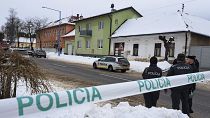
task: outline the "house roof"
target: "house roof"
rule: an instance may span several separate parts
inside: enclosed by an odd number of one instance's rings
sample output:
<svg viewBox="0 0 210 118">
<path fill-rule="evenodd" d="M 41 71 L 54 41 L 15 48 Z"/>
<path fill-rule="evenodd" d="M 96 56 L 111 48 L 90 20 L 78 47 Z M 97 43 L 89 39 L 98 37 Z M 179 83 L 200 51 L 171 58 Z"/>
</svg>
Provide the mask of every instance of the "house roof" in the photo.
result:
<svg viewBox="0 0 210 118">
<path fill-rule="evenodd" d="M 125 22 L 112 36 L 112 38 L 121 37 L 126 37 L 131 36 L 142 35 L 157 34 L 162 33 L 179 32 L 188 31 L 202 35 L 204 35 L 210 37 L 210 21 L 194 16 L 193 16 L 186 14 L 181 15 L 180 13 L 175 13 L 177 14 L 171 14 L 159 16 L 142 17 L 140 18 L 134 19 L 130 19 Z"/>
<path fill-rule="evenodd" d="M 19 38 L 19 42 L 22 43 L 30 43 L 30 38 L 20 37 Z M 36 39 L 34 38 L 32 38 L 34 44 L 35 42 L 36 44 Z M 18 42 L 18 39 L 16 39 L 16 42 Z"/>
<path fill-rule="evenodd" d="M 132 7 L 129 7 L 121 9 L 115 11 L 102 14 L 90 17 L 81 19 L 81 20 L 74 21 L 74 22 L 78 22 L 90 19 L 103 16 L 115 13 L 119 12 L 130 9 L 132 10 L 140 16 L 142 16 L 139 12 Z"/>
<path fill-rule="evenodd" d="M 75 28 L 74 30 L 70 32 L 63 36 L 61 37 L 66 37 L 75 36 Z"/>
<path fill-rule="evenodd" d="M 51 22 L 44 27 L 43 29 L 53 27 L 59 25 L 59 22 L 61 21 L 61 24 L 66 24 L 75 25 L 75 23 L 72 23 L 69 21 L 70 17 L 65 17 L 67 18 L 62 18 L 61 20 L 57 20 L 52 22 Z"/>
</svg>

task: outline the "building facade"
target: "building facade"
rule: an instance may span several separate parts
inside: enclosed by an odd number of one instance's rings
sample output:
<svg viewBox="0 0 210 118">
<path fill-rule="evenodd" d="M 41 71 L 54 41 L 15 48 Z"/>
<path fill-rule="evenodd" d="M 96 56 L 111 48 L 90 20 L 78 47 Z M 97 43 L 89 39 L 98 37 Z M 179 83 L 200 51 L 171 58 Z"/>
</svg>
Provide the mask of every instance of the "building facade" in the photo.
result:
<svg viewBox="0 0 210 118">
<path fill-rule="evenodd" d="M 159 36 L 165 36 L 168 41 L 172 36 L 174 40 L 169 47 L 169 55 L 168 53 L 169 60 L 174 60 L 179 53 L 183 53 L 187 55 L 190 54 L 194 54 L 191 50 L 192 47 L 201 46 L 210 46 L 210 33 L 207 27 L 210 27 L 210 22 L 204 19 L 193 16 L 188 15 L 184 16 L 179 14 L 174 14 L 176 15 L 171 15 L 163 17 L 154 17 L 146 18 L 132 19 L 127 21 L 112 35 L 110 53 L 112 55 L 121 55 L 134 60 L 147 60 L 154 55 L 160 59 L 164 59 L 165 55 L 165 50 L 164 43 L 159 38 Z M 210 58 L 210 54 L 205 54 L 209 55 Z"/>
<path fill-rule="evenodd" d="M 42 29 L 38 31 L 39 35 L 39 38 L 37 35 L 37 43 L 36 47 L 38 48 L 42 47 L 43 48 L 54 48 L 55 46 L 58 42 L 57 39 L 58 41 L 58 36 L 59 26 L 60 28 L 60 37 L 61 37 L 66 34 L 69 33 L 69 32 L 74 30 L 74 23 L 72 23 L 68 22 L 68 19 L 68 18 L 66 19 L 62 19 L 62 21 L 60 22 L 62 22 L 60 26 L 59 25 L 59 21 L 57 21 L 54 23 L 49 24 L 47 27 L 43 28 Z M 65 47 L 64 43 L 65 44 L 63 40 L 60 40 L 61 47 L 64 48 L 65 48 Z M 67 21 L 63 21 L 66 20 L 67 20 Z"/>
<path fill-rule="evenodd" d="M 35 48 L 36 46 L 36 39 L 35 38 L 31 38 L 31 40 L 30 42 L 30 38 L 23 37 L 19 37 L 19 47 L 22 48 L 30 48 L 31 47 L 31 43 L 32 41 L 32 47 Z M 18 47 L 18 42 L 16 39 L 15 43 L 15 47 Z"/>
<path fill-rule="evenodd" d="M 141 13 L 140 15 L 134 8 L 130 7 L 128 8 L 123 9 L 119 10 L 116 10 L 108 13 L 95 16 L 79 20 L 74 23 L 76 23 L 75 28 L 76 35 L 75 36 L 75 53 L 78 55 L 100 56 L 105 55 L 109 55 L 110 49 L 110 38 L 113 32 L 119 28 L 125 21 L 129 19 L 141 17 Z"/>
<path fill-rule="evenodd" d="M 74 47 L 75 45 L 75 30 L 72 31 L 61 37 L 61 39 L 63 43 L 62 45 L 65 45 L 62 47 L 65 47 L 63 51 L 64 53 L 65 54 L 70 55 L 74 55 L 75 53 Z"/>
</svg>

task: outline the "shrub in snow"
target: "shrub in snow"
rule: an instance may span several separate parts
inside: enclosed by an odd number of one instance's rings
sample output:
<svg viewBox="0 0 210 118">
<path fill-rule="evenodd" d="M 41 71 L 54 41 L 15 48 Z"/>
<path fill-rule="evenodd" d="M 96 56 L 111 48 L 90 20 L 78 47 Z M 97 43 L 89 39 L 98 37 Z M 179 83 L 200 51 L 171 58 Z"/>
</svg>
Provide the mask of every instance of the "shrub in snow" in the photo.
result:
<svg viewBox="0 0 210 118">
<path fill-rule="evenodd" d="M 24 84 L 25 82 L 26 90 L 29 89 L 31 90 L 31 94 L 32 93 L 38 94 L 37 93 L 49 92 L 49 88 L 50 86 L 44 75 L 38 67 L 35 62 L 34 62 L 28 58 L 24 57 L 17 53 L 13 52 L 14 53 L 3 51 L 5 50 L 0 50 L 0 94 L 0 99 L 15 97 L 16 97 L 16 93 L 18 84 L 18 82 L 22 81 Z"/>
</svg>

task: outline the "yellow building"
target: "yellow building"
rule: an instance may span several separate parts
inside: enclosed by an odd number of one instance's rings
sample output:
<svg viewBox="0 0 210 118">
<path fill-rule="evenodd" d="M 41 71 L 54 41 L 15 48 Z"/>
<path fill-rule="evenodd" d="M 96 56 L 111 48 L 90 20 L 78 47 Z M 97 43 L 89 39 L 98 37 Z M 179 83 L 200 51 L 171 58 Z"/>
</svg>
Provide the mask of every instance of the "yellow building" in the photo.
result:
<svg viewBox="0 0 210 118">
<path fill-rule="evenodd" d="M 19 47 L 22 48 L 29 48 L 31 44 L 30 38 L 20 37 L 19 38 Z M 36 48 L 36 39 L 35 38 L 31 38 L 31 39 L 33 43 L 32 47 L 33 45 L 33 48 Z M 18 47 L 18 38 L 15 43 L 15 47 Z"/>
</svg>

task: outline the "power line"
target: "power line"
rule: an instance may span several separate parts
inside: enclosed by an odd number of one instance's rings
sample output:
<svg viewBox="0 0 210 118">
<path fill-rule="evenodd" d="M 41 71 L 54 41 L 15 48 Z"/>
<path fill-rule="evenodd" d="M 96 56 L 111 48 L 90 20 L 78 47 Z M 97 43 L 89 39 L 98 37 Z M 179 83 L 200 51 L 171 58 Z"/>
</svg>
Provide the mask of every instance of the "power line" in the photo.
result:
<svg viewBox="0 0 210 118">
<path fill-rule="evenodd" d="M 155 8 L 154 9 L 142 10 L 144 13 L 144 11 L 147 12 L 151 12 L 156 10 L 165 8 L 173 6 L 182 4 L 196 1 L 197 0 L 190 0 L 186 1 L 173 4 L 166 5 L 161 7 Z"/>
</svg>

